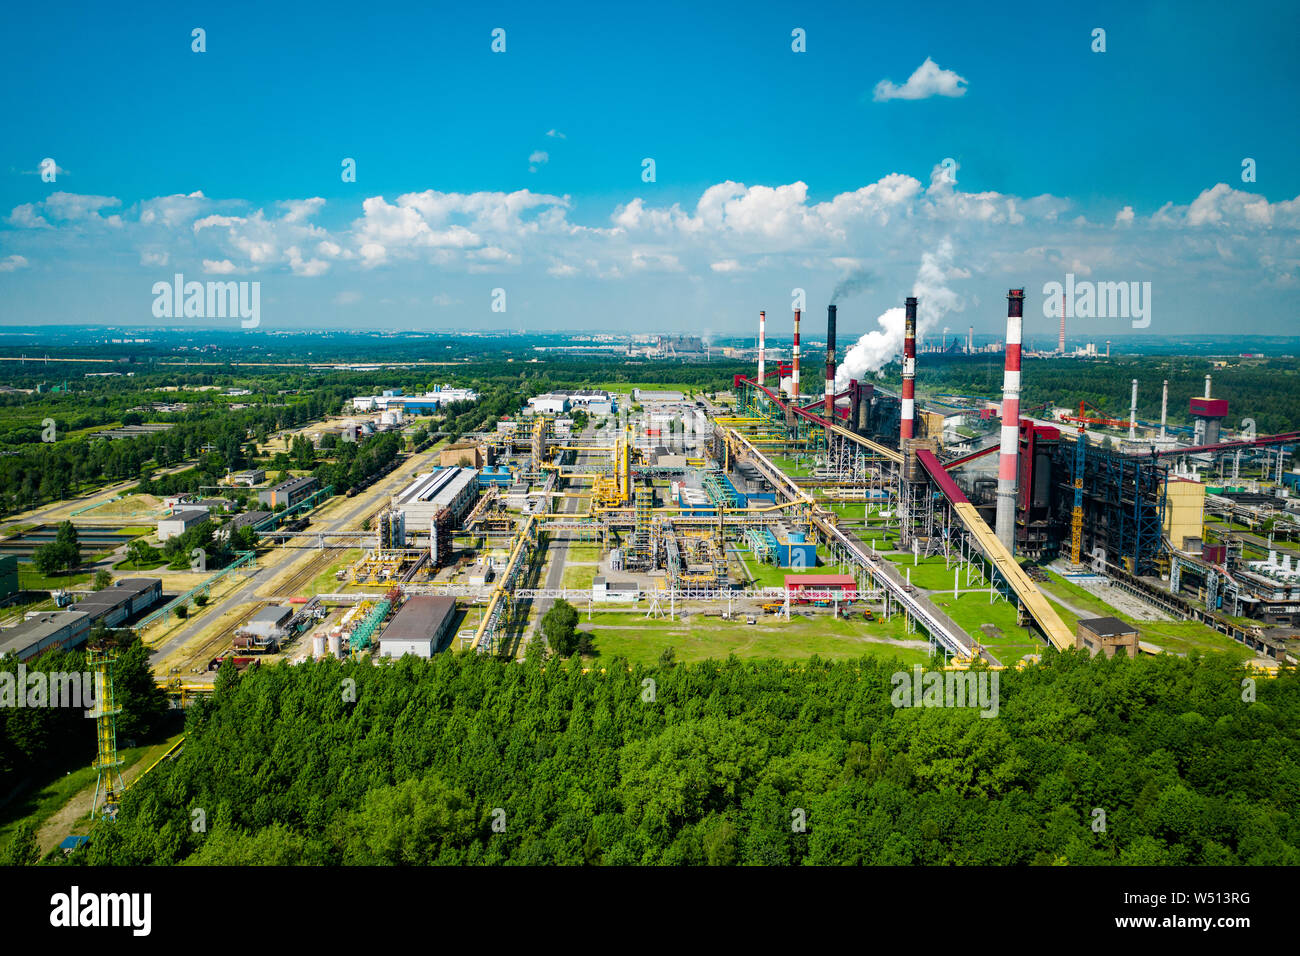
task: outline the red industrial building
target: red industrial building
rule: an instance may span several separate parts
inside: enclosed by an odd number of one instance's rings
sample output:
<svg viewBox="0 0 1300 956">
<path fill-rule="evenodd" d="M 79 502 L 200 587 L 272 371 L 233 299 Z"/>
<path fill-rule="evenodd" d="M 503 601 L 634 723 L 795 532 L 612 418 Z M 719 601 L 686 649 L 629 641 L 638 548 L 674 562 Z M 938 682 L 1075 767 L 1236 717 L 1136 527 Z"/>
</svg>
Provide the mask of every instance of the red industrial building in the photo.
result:
<svg viewBox="0 0 1300 956">
<path fill-rule="evenodd" d="M 853 576 L 838 574 L 826 574 L 822 575 L 784 575 L 784 587 L 792 593 L 792 599 L 798 599 L 801 591 L 838 591 L 845 600 L 856 600 L 857 583 Z"/>
</svg>

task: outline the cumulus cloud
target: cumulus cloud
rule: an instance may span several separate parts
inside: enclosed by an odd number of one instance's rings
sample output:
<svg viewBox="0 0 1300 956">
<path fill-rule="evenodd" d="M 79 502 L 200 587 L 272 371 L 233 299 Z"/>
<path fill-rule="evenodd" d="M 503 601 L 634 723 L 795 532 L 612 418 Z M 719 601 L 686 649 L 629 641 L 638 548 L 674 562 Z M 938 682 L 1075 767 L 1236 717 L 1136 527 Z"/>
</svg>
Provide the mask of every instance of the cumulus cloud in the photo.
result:
<svg viewBox="0 0 1300 956">
<path fill-rule="evenodd" d="M 967 80 L 953 71 L 941 68 L 928 56 L 903 85 L 898 85 L 887 79 L 879 81 L 873 91 L 874 101 L 881 102 L 897 99 L 916 100 L 937 96 L 962 97 L 967 89 Z"/>
<path fill-rule="evenodd" d="M 204 272 L 210 274 L 234 274 L 237 270 L 236 266 L 230 260 L 210 260 L 205 259 L 202 263 Z"/>
<path fill-rule="evenodd" d="M 529 171 L 534 174 L 540 166 L 549 162 L 549 153 L 543 150 L 536 150 L 530 154 L 528 161 L 530 165 Z"/>
<path fill-rule="evenodd" d="M 566 135 L 556 129 L 552 128 L 546 134 L 548 137 L 562 139 L 567 139 Z"/>
<path fill-rule="evenodd" d="M 6 257 L 0 260 L 0 272 L 12 272 L 28 266 L 28 260 L 23 256 L 15 254 Z"/>
</svg>

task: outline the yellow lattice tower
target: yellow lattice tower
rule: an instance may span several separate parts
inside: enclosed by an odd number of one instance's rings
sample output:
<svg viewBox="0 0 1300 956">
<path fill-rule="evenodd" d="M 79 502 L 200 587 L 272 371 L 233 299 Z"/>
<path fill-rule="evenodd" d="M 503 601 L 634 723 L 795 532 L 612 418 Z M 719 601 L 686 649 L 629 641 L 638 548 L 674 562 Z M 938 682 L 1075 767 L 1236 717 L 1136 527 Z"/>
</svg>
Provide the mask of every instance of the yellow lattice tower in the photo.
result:
<svg viewBox="0 0 1300 956">
<path fill-rule="evenodd" d="M 122 710 L 116 703 L 111 670 L 116 659 L 104 646 L 95 645 L 89 648 L 88 663 L 94 676 L 95 686 L 95 705 L 88 715 L 96 721 L 97 753 L 93 768 L 98 772 L 91 816 L 98 814 L 111 819 L 116 810 L 117 800 L 124 786 L 119 768 L 123 761 L 118 755 L 116 743 L 116 717 Z"/>
</svg>

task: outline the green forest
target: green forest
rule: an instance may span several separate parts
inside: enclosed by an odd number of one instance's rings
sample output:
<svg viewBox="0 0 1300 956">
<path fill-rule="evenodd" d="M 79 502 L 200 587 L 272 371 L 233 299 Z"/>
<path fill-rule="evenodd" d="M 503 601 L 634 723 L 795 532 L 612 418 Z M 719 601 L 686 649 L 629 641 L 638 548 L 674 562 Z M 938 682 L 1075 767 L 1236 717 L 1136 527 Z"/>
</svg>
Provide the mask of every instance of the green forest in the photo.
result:
<svg viewBox="0 0 1300 956">
<path fill-rule="evenodd" d="M 378 666 L 331 661 L 221 673 L 216 695 L 189 710 L 184 750 L 127 793 L 116 824 L 99 826 L 69 864 L 1011 864 L 1300 864 L 1300 682 L 1293 671 L 1243 691 L 1244 670 L 1221 655 L 1107 660 L 1049 652 L 1043 664 L 1001 674 L 998 717 L 963 708 L 893 708 L 890 677 L 901 666 L 877 659 L 830 663 L 724 662 L 628 668 L 623 660 L 584 674 L 579 659 L 517 662 L 448 654 Z"/>
</svg>

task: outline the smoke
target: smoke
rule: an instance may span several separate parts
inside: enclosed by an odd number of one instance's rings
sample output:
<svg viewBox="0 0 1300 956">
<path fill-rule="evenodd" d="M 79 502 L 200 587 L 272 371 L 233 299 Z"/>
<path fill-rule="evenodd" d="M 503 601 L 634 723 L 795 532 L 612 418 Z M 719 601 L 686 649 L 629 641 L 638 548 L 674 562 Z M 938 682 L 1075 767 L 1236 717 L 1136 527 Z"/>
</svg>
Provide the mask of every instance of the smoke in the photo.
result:
<svg viewBox="0 0 1300 956">
<path fill-rule="evenodd" d="M 946 279 L 951 275 L 963 277 L 967 274 L 951 268 L 953 249 L 951 241 L 944 237 L 934 252 L 925 252 L 910 294 L 918 298 L 917 331 L 918 342 L 924 339 L 928 332 L 937 327 L 942 317 L 952 311 L 960 311 L 965 307 L 962 298 L 947 286 Z M 876 319 L 878 327 L 865 333 L 849 348 L 836 372 L 835 387 L 837 391 L 847 388 L 850 379 L 862 379 L 877 371 L 902 351 L 906 313 L 902 307 L 893 307 Z"/>
<path fill-rule="evenodd" d="M 839 304 L 842 300 L 858 294 L 875 284 L 876 278 L 873 273 L 865 269 L 859 269 L 842 279 L 835 287 L 831 295 L 829 304 Z"/>
</svg>

